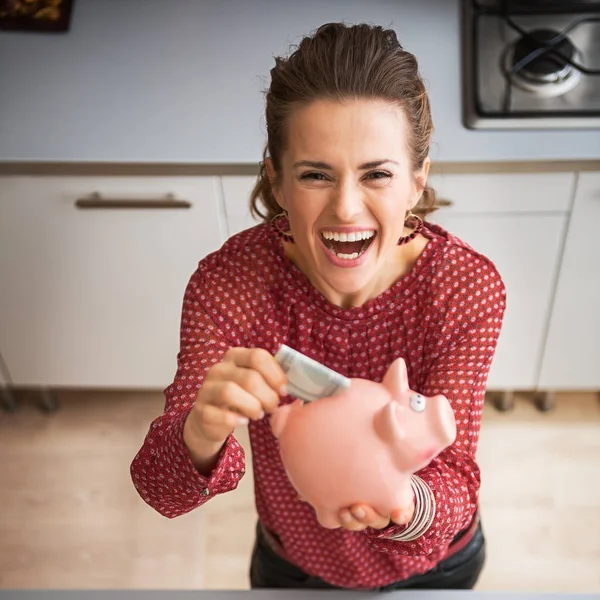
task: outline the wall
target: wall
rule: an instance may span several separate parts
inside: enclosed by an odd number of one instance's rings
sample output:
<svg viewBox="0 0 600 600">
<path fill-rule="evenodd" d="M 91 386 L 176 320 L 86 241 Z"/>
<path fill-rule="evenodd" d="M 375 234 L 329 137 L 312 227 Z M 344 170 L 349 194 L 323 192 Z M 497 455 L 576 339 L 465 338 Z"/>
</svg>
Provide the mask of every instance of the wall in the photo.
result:
<svg viewBox="0 0 600 600">
<path fill-rule="evenodd" d="M 260 159 L 264 136 L 261 90 L 266 87 L 274 55 L 282 53 L 303 34 L 329 20 L 366 21 L 393 26 L 406 48 L 417 54 L 431 94 L 436 130 L 432 159 L 440 161 L 600 158 L 600 136 L 597 131 L 488 132 L 467 130 L 461 125 L 459 11 L 458 0 L 354 0 L 283 2 L 276 0 L 76 0 L 72 29 L 68 35 L 49 35 L 0 33 L 0 161 L 62 161 L 255 163 Z"/>
</svg>

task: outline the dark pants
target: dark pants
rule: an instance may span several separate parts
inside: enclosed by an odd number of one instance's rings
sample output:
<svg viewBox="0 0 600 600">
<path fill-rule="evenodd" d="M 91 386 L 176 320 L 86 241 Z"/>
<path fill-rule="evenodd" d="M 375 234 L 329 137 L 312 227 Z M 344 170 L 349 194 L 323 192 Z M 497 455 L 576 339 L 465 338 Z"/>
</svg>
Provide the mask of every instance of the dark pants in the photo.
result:
<svg viewBox="0 0 600 600">
<path fill-rule="evenodd" d="M 466 546 L 425 573 L 378 588 L 375 591 L 389 591 L 409 588 L 414 589 L 472 589 L 479 578 L 485 562 L 485 540 L 480 521 L 473 536 Z M 335 589 L 335 587 L 318 578 L 307 574 L 278 555 L 269 545 L 259 524 L 251 560 L 250 579 L 251 588 L 300 588 Z"/>
</svg>

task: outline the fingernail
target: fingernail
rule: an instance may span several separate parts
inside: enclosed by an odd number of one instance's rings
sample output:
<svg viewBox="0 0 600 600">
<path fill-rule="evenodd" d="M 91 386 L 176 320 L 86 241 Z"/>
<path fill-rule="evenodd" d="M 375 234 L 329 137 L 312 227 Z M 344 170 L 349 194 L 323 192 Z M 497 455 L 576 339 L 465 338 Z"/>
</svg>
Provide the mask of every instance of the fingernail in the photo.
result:
<svg viewBox="0 0 600 600">
<path fill-rule="evenodd" d="M 250 424 L 249 423 L 249 419 L 245 417 L 238 417 L 237 421 L 238 425 L 242 426 Z"/>
<path fill-rule="evenodd" d="M 288 394 L 288 390 L 287 385 L 283 384 L 280 388 L 280 395 L 283 396 L 287 396 Z"/>
<path fill-rule="evenodd" d="M 349 523 L 352 519 L 351 515 L 347 512 L 343 512 L 341 515 L 342 522 Z"/>
<path fill-rule="evenodd" d="M 257 417 L 257 420 L 259 420 L 263 418 L 264 418 L 265 414 L 264 411 L 261 411 Z"/>
<path fill-rule="evenodd" d="M 358 508 L 353 511 L 355 516 L 360 519 L 364 518 L 366 515 L 365 511 L 361 508 Z"/>
</svg>

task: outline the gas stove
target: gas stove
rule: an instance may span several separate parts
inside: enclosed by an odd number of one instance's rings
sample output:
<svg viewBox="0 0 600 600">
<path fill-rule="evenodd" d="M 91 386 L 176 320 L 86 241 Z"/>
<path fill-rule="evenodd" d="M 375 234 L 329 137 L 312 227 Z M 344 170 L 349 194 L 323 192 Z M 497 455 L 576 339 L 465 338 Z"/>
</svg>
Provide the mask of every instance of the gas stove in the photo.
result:
<svg viewBox="0 0 600 600">
<path fill-rule="evenodd" d="M 462 0 L 463 101 L 465 126 L 473 129 L 600 129 L 600 0 Z"/>
</svg>

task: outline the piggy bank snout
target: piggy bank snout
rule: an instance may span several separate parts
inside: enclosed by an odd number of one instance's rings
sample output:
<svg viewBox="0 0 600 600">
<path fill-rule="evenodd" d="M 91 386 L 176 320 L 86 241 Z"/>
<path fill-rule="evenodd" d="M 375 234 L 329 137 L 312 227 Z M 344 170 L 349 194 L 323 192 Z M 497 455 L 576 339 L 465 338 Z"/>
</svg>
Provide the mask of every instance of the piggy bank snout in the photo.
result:
<svg viewBox="0 0 600 600">
<path fill-rule="evenodd" d="M 453 443 L 456 437 L 456 424 L 454 412 L 447 398 L 440 395 L 431 399 L 432 420 L 434 425 L 434 436 L 440 444 L 444 447 L 448 446 Z"/>
<path fill-rule="evenodd" d="M 444 396 L 439 395 L 427 399 L 418 411 L 406 412 L 406 408 L 400 408 L 397 414 L 399 424 L 404 423 L 400 426 L 404 435 L 398 438 L 398 451 L 403 458 L 403 462 L 410 463 L 427 463 L 444 449 L 452 444 L 456 437 L 456 424 L 453 410 L 449 402 Z"/>
</svg>

